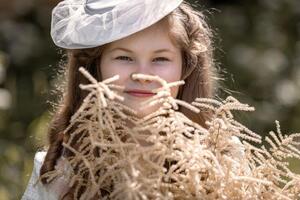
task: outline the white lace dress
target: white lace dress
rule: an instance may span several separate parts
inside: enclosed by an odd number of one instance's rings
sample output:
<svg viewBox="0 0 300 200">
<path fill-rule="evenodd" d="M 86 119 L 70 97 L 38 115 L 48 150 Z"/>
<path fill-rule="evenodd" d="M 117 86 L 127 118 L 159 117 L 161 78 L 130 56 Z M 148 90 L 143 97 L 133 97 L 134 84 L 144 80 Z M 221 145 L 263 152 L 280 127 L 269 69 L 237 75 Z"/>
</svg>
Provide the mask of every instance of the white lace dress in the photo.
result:
<svg viewBox="0 0 300 200">
<path fill-rule="evenodd" d="M 46 155 L 46 154 L 45 150 L 41 152 L 37 152 L 34 159 L 34 164 L 32 173 L 28 184 L 24 194 L 21 200 L 58 200 L 60 196 L 63 192 L 67 190 L 66 184 L 60 179 L 58 179 L 52 182 L 52 183 L 45 186 L 39 181 L 38 181 L 40 169 L 42 165 Z M 58 164 L 59 166 L 62 161 L 59 161 Z"/>
</svg>

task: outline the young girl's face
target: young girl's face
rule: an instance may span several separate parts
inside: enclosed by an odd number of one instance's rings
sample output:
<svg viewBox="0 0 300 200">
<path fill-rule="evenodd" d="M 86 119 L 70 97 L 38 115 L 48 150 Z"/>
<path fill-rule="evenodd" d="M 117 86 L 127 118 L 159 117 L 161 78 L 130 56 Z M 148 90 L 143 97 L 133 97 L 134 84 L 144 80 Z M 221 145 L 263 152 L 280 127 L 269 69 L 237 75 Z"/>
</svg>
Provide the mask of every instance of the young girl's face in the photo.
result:
<svg viewBox="0 0 300 200">
<path fill-rule="evenodd" d="M 120 95 L 124 96 L 124 104 L 137 111 L 138 117 L 142 117 L 156 110 L 159 107 L 150 107 L 146 109 L 141 109 L 141 103 L 154 95 L 150 91 L 161 86 L 158 82 L 152 81 L 133 80 L 131 75 L 133 74 L 140 73 L 150 75 L 156 75 L 162 78 L 168 82 L 172 82 L 180 80 L 182 68 L 182 61 L 181 50 L 174 44 L 172 42 L 168 34 L 168 29 L 161 22 L 123 39 L 111 43 L 105 46 L 102 54 L 100 66 L 103 80 L 118 74 L 120 76 L 119 80 L 114 83 L 125 87 L 124 93 Z M 178 87 L 174 87 L 171 90 L 172 97 L 176 98 L 178 91 Z"/>
</svg>

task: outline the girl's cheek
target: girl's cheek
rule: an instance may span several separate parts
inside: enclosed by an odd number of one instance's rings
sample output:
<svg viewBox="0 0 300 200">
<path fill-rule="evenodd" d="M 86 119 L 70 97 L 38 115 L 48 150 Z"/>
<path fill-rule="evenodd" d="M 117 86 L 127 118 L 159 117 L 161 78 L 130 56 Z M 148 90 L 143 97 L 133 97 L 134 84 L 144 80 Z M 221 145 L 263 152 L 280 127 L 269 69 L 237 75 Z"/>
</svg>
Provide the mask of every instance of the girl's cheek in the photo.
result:
<svg viewBox="0 0 300 200">
<path fill-rule="evenodd" d="M 122 66 L 110 66 L 110 69 L 108 69 L 108 73 L 107 73 L 109 76 L 110 77 L 117 75 L 119 75 L 119 79 L 115 82 L 115 84 L 124 85 L 125 85 L 126 82 L 130 77 L 131 72 L 130 69 L 128 69 Z"/>
<path fill-rule="evenodd" d="M 121 79 L 121 76 L 124 76 L 125 70 L 125 68 L 123 66 L 119 65 L 118 64 L 113 62 L 108 62 L 110 63 L 103 63 L 102 72 L 103 77 L 105 78 L 109 78 L 116 75 L 119 75 Z"/>
<path fill-rule="evenodd" d="M 179 81 L 181 76 L 181 68 L 174 66 L 164 66 L 166 67 L 158 70 L 157 70 L 156 74 L 168 82 L 170 82 Z"/>
</svg>

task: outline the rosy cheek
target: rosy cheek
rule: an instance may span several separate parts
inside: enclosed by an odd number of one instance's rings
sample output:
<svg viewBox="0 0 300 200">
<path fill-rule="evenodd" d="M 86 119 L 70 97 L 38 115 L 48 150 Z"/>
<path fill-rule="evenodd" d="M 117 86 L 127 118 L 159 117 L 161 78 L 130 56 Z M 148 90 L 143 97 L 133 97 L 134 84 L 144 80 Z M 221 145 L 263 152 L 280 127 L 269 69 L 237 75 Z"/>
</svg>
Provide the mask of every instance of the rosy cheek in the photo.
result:
<svg viewBox="0 0 300 200">
<path fill-rule="evenodd" d="M 180 80 L 181 74 L 181 66 L 177 65 L 179 64 L 172 63 L 169 65 L 165 66 L 158 71 L 159 74 L 160 72 L 162 79 L 163 77 L 166 81 L 171 82 L 177 81 Z"/>
<path fill-rule="evenodd" d="M 110 68 L 106 70 L 107 79 L 108 78 L 109 78 L 116 75 L 119 75 L 119 79 L 115 82 L 113 83 L 120 85 L 124 85 L 122 86 L 126 85 L 126 81 L 128 80 L 130 76 L 130 72 L 129 70 L 125 70 L 125 69 L 119 66 L 109 66 Z"/>
<path fill-rule="evenodd" d="M 114 65 L 113 65 L 110 63 L 106 63 L 104 62 L 101 66 L 101 70 L 103 78 L 106 79 L 114 76 L 115 75 L 120 75 L 120 70 L 118 70 L 118 67 Z"/>
</svg>

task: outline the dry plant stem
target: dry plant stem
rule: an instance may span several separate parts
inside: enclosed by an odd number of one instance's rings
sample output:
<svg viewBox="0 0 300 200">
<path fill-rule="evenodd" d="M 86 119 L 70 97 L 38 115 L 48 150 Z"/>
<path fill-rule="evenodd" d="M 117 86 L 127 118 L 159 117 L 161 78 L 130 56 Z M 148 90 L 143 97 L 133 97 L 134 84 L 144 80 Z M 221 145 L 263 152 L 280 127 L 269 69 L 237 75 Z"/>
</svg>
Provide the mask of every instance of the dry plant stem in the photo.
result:
<svg viewBox="0 0 300 200">
<path fill-rule="evenodd" d="M 300 134 L 283 135 L 280 129 L 279 122 L 276 121 L 276 132 L 271 131 L 265 139 L 234 119 L 233 111 L 253 111 L 254 108 L 240 102 L 232 97 L 228 97 L 222 102 L 212 99 L 204 98 L 197 98 L 190 104 L 171 97 L 171 87 L 182 85 L 183 81 L 168 83 L 156 76 L 137 74 L 132 77 L 136 79 L 156 81 L 162 86 L 152 91 L 157 94 L 143 103 L 144 107 L 159 105 L 159 109 L 139 120 L 135 115 L 135 111 L 122 104 L 123 97 L 120 95 L 123 88 L 112 83 L 119 78 L 116 76 L 98 83 L 86 70 L 80 67 L 80 71 L 91 83 L 86 85 L 80 85 L 81 89 L 89 92 L 79 109 L 72 117 L 69 125 L 65 131 L 68 139 L 63 144 L 65 151 L 72 153 L 65 157 L 69 168 L 69 185 L 75 189 L 75 199 L 91 199 L 96 196 L 102 199 L 118 199 L 138 200 L 142 199 L 191 200 L 239 199 L 244 200 L 254 199 L 277 200 L 284 199 L 295 200 L 300 198 L 300 176 L 289 169 L 285 158 L 300 159 Z M 200 126 L 178 111 L 180 105 L 196 113 L 209 110 L 213 116 L 206 122 L 208 129 Z M 63 176 L 64 172 L 57 169 L 44 175 L 51 181 L 58 176 Z M 264 140 L 270 145 L 269 149 L 262 145 Z"/>
</svg>

